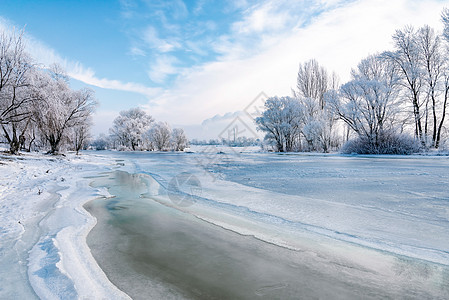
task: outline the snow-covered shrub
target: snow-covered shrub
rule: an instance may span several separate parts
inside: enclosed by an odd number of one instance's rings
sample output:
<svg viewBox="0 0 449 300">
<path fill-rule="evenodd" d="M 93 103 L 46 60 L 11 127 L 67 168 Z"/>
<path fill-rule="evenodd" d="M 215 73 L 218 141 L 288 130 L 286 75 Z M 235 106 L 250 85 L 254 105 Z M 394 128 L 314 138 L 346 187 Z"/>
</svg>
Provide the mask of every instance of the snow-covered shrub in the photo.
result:
<svg viewBox="0 0 449 300">
<path fill-rule="evenodd" d="M 105 150 L 109 148 L 109 144 L 108 137 L 105 136 L 107 135 L 101 134 L 96 138 L 96 139 L 91 142 L 91 146 L 96 150 Z"/>
<path fill-rule="evenodd" d="M 409 155 L 420 151 L 420 145 L 419 141 L 412 137 L 408 135 L 402 134 L 386 134 L 379 138 L 378 142 L 376 143 L 368 139 L 369 138 L 360 137 L 350 140 L 342 147 L 341 152 L 346 154 L 350 154 L 354 153 L 359 154 L 386 154 Z"/>
<path fill-rule="evenodd" d="M 449 138 L 444 140 L 443 140 L 440 145 L 439 150 L 439 154 L 444 155 L 449 155 Z"/>
<path fill-rule="evenodd" d="M 117 148 L 118 151 L 131 151 L 133 150 L 128 147 L 123 145 L 119 145 Z"/>
</svg>

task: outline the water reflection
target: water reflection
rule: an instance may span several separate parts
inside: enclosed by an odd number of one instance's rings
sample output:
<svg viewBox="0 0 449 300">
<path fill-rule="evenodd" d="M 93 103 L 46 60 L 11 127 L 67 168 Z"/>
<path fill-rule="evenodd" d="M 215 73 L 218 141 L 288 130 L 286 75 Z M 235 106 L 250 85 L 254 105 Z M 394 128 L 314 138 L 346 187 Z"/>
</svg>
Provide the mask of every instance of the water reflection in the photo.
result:
<svg viewBox="0 0 449 300">
<path fill-rule="evenodd" d="M 87 242 L 99 264 L 114 284 L 135 299 L 182 299 L 299 299 L 304 298 L 347 299 L 394 298 L 398 297 L 415 298 L 433 298 L 418 286 L 405 282 L 384 286 L 370 270 L 358 268 L 354 265 L 344 265 L 344 261 L 330 263 L 324 258 L 313 254 L 290 250 L 258 240 L 250 236 L 243 236 L 203 221 L 190 214 L 152 200 L 151 196 L 164 196 L 168 193 L 148 175 L 129 174 L 125 172 L 116 172 L 106 179 L 98 179 L 93 185 L 100 186 L 107 186 L 115 198 L 103 200 L 96 200 L 86 204 L 86 208 L 98 219 L 98 223 L 89 235 Z"/>
</svg>

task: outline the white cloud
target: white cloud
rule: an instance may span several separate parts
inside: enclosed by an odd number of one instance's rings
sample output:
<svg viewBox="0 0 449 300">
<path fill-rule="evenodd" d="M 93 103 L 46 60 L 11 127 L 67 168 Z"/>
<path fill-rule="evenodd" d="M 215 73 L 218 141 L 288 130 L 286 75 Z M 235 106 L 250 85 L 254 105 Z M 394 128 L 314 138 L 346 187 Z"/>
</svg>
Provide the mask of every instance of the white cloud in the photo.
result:
<svg viewBox="0 0 449 300">
<path fill-rule="evenodd" d="M 161 92 L 161 88 L 156 88 L 148 87 L 138 83 L 128 82 L 122 82 L 118 80 L 113 80 L 104 78 L 100 78 L 96 77 L 94 72 L 90 69 L 85 69 L 79 64 L 72 64 L 68 63 L 70 64 L 66 64 L 69 76 L 75 79 L 90 85 L 106 89 L 109 89 L 123 91 L 138 93 L 147 96 L 148 98 L 153 97 Z"/>
<path fill-rule="evenodd" d="M 167 55 L 158 56 L 152 64 L 150 64 L 150 68 L 148 72 L 148 75 L 153 82 L 160 83 L 164 83 L 168 76 L 174 74 L 178 73 L 178 69 L 175 65 L 179 62 L 176 57 Z"/>
<path fill-rule="evenodd" d="M 233 24 L 233 30 L 239 34 L 261 33 L 262 32 L 283 29 L 289 18 L 288 13 L 284 11 L 280 12 L 276 11 L 276 3 L 268 2 L 256 7 L 245 15 L 243 20 L 237 22 Z"/>
<path fill-rule="evenodd" d="M 145 51 L 138 47 L 131 47 L 130 51 L 129 49 L 129 54 L 135 56 L 146 56 L 146 55 Z"/>
<path fill-rule="evenodd" d="M 215 115 L 214 117 L 204 120 L 201 124 L 182 126 L 186 132 L 187 136 L 192 139 L 194 138 L 207 140 L 211 139 L 232 138 L 235 132 L 239 136 L 246 136 L 246 137 L 263 139 L 263 134 L 256 129 L 256 125 L 253 120 L 248 117 L 244 111 L 237 111 L 232 113 L 230 112 L 223 115 Z"/>
<path fill-rule="evenodd" d="M 147 44 L 150 47 L 164 53 L 169 52 L 175 50 L 180 47 L 180 45 L 176 40 L 170 41 L 160 38 L 157 31 L 154 27 L 150 26 L 148 26 L 144 32 L 142 38 Z"/>
</svg>

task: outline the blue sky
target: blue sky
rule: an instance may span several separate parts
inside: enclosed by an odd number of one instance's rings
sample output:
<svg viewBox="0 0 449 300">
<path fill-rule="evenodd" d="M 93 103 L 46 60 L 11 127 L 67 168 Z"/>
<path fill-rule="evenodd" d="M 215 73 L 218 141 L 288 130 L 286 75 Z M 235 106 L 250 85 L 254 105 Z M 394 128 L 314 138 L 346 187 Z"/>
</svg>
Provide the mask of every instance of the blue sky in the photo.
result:
<svg viewBox="0 0 449 300">
<path fill-rule="evenodd" d="M 73 87 L 89 86 L 95 90 L 99 105 L 95 119 L 94 133 L 105 132 L 120 110 L 141 106 L 158 120 L 185 127 L 191 137 L 206 137 L 200 125 L 205 119 L 224 119 L 243 108 L 262 91 L 270 95 L 289 95 L 294 86 L 298 63 L 314 57 L 331 71 L 336 71 L 343 81 L 349 77 L 350 70 L 363 56 L 391 48 L 391 36 L 394 30 L 409 24 L 419 26 L 427 24 L 440 29 L 439 17 L 443 7 L 449 7 L 449 1 L 431 0 L 420 1 L 410 0 L 303 0 L 299 1 L 277 0 L 252 1 L 248 0 L 215 1 L 209 0 L 184 1 L 122 0 L 99 1 L 95 0 L 63 1 L 1 0 L 0 28 L 26 27 L 29 51 L 36 60 L 44 64 L 57 62 L 64 66 L 72 78 Z"/>
</svg>

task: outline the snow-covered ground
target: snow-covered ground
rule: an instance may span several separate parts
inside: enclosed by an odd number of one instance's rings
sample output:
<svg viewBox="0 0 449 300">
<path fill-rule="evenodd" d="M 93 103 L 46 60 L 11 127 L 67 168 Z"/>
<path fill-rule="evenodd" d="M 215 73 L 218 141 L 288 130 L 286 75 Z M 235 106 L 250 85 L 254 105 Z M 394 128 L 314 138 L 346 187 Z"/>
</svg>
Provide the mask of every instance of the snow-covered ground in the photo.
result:
<svg viewBox="0 0 449 300">
<path fill-rule="evenodd" d="M 29 154 L 18 156 L 11 156 L 1 153 L 0 165 L 0 299 L 32 299 L 38 297 L 42 299 L 119 299 L 128 297 L 112 285 L 94 260 L 84 238 L 96 222 L 81 206 L 89 200 L 109 195 L 106 190 L 92 189 L 89 184 L 88 176 L 98 176 L 101 172 L 113 170 L 115 164 L 106 157 L 93 155 L 76 156 L 69 154 L 67 158 Z"/>
<path fill-rule="evenodd" d="M 192 153 L 155 153 L 87 152 L 78 157 L 70 154 L 65 158 L 33 155 L 14 157 L 3 154 L 0 166 L 0 283 L 0 298 L 30 298 L 38 296 L 42 298 L 126 298 L 127 296 L 112 285 L 94 260 L 86 243 L 86 235 L 95 224 L 95 219 L 86 212 L 81 205 L 93 199 L 111 196 L 104 185 L 90 186 L 91 181 L 115 170 L 143 174 L 147 186 L 140 193 L 143 198 L 186 212 L 200 219 L 227 229 L 291 249 L 305 251 L 313 262 L 347 273 L 358 270 L 368 270 L 366 279 L 380 286 L 386 282 L 395 281 L 426 290 L 427 295 L 438 297 L 449 296 L 449 157 L 355 156 L 254 153 L 254 149 L 210 147 L 192 147 Z M 182 185 L 182 178 L 196 178 L 173 191 L 173 183 Z"/>
</svg>

